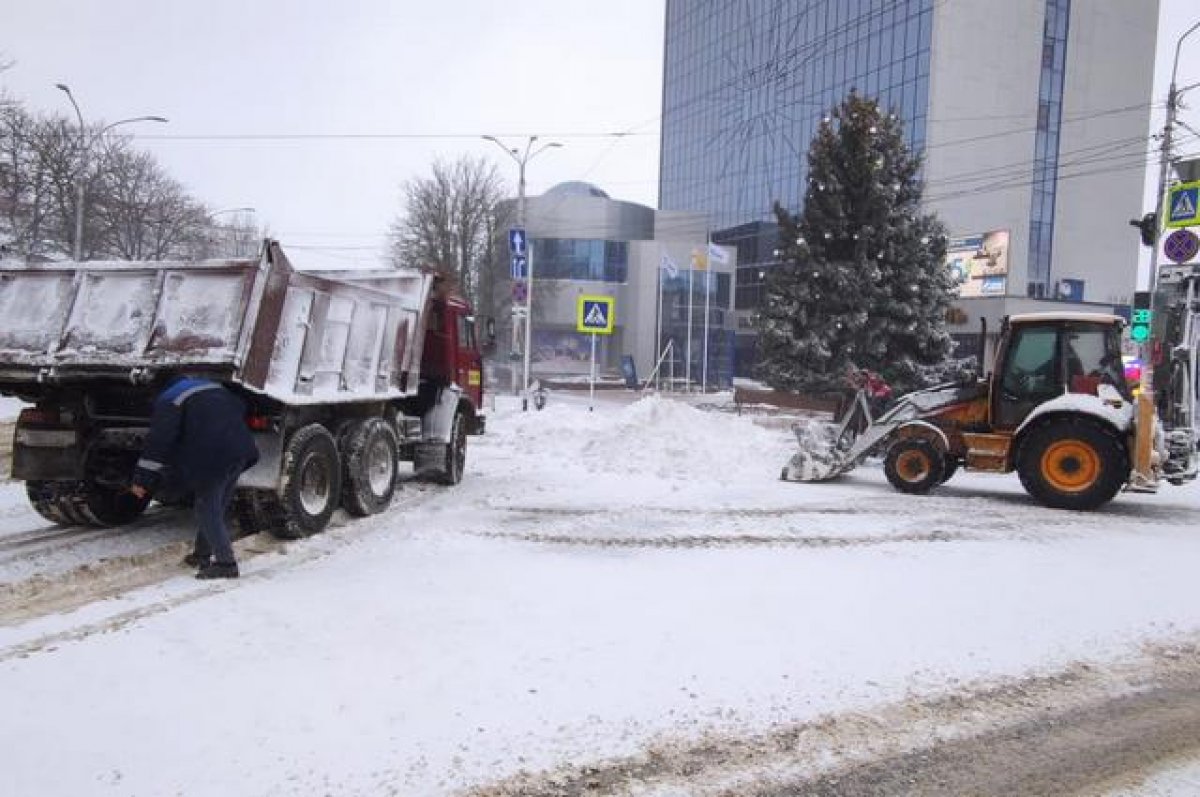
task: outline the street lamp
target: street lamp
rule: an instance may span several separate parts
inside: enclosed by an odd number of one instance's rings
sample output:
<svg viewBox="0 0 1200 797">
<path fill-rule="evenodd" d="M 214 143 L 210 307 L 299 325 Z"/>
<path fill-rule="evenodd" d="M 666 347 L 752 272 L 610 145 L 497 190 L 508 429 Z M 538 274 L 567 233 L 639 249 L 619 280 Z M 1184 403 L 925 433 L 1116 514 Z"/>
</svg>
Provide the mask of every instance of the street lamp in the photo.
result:
<svg viewBox="0 0 1200 797">
<path fill-rule="evenodd" d="M 483 139 L 493 142 L 517 163 L 519 169 L 518 190 L 518 228 L 525 229 L 525 174 L 526 164 L 540 153 L 548 149 L 562 147 L 559 142 L 547 142 L 536 149 L 532 149 L 539 136 L 529 136 L 523 153 L 517 148 L 510 148 L 493 135 L 483 135 Z M 530 370 L 533 283 L 534 271 L 534 259 L 528 233 L 526 231 L 527 251 L 527 289 L 525 295 L 525 323 L 522 389 L 522 411 L 528 411 L 528 398 Z"/>
<path fill-rule="evenodd" d="M 102 127 L 89 139 L 86 134 L 86 128 L 81 111 L 69 87 L 63 83 L 56 83 L 55 86 L 66 94 L 74 109 L 78 119 L 80 134 L 79 142 L 80 152 L 80 162 L 77 180 L 77 198 L 75 220 L 74 261 L 82 261 L 82 248 L 85 188 L 84 181 L 87 169 L 87 161 L 91 149 L 106 132 L 120 125 L 141 121 L 168 122 L 166 118 L 159 116 L 141 116 L 119 120 Z"/>
</svg>

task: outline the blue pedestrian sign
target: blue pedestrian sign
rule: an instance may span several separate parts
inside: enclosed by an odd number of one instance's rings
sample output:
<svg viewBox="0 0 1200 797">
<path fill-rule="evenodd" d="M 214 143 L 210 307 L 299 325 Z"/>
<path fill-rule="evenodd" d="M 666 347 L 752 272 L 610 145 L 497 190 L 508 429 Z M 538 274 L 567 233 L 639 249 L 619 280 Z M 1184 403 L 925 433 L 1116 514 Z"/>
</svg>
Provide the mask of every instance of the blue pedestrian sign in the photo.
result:
<svg viewBox="0 0 1200 797">
<path fill-rule="evenodd" d="M 509 228 L 509 240 L 510 252 L 514 255 L 519 255 L 524 256 L 527 251 L 527 240 L 524 228 Z"/>
<path fill-rule="evenodd" d="M 579 296 L 577 310 L 577 331 L 582 333 L 601 334 L 611 334 L 614 328 L 615 316 L 614 305 L 615 299 L 611 297 L 593 296 Z"/>
<path fill-rule="evenodd" d="M 1200 225 L 1200 182 L 1190 182 L 1175 186 L 1170 189 L 1168 199 L 1168 214 L 1165 226 L 1172 227 L 1182 227 Z"/>
<path fill-rule="evenodd" d="M 527 271 L 528 263 L 527 256 L 523 255 L 513 255 L 511 259 L 511 278 L 514 280 L 522 280 L 527 278 Z"/>
</svg>

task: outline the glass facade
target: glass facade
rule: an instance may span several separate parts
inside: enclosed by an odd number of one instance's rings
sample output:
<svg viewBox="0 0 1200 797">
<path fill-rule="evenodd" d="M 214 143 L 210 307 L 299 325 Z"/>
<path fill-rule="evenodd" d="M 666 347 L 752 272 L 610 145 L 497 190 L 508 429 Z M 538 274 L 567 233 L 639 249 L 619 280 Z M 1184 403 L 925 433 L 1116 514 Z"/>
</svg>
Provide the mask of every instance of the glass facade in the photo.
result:
<svg viewBox="0 0 1200 797">
<path fill-rule="evenodd" d="M 625 283 L 627 279 L 628 269 L 629 247 L 627 242 L 586 239 L 535 238 L 531 240 L 536 279 L 585 280 L 615 283 Z"/>
<path fill-rule="evenodd" d="M 1029 296 L 1045 297 L 1050 278 L 1061 121 L 1070 10 L 1070 0 L 1046 0 L 1034 154 L 1028 264 Z"/>
<path fill-rule="evenodd" d="M 772 222 L 771 206 L 777 199 L 793 211 L 799 208 L 807 175 L 806 152 L 821 119 L 854 88 L 896 112 L 905 121 L 909 146 L 919 152 L 925 145 L 934 0 L 667 0 L 660 189 L 662 209 L 707 211 L 718 229 L 758 221 Z"/>
</svg>

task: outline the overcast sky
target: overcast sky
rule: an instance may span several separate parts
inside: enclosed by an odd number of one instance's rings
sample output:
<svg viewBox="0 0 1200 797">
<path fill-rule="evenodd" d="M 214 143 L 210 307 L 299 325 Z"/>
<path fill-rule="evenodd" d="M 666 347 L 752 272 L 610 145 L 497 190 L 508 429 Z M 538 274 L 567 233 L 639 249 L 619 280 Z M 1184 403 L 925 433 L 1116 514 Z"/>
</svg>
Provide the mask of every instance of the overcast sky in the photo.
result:
<svg viewBox="0 0 1200 797">
<path fill-rule="evenodd" d="M 169 125 L 142 123 L 122 127 L 159 156 L 165 167 L 211 208 L 255 207 L 257 221 L 290 246 L 341 247 L 325 254 L 341 259 L 373 260 L 399 207 L 399 184 L 427 173 L 432 159 L 469 152 L 491 156 L 515 189 L 516 165 L 480 135 L 498 134 L 514 145 L 531 133 L 565 144 L 533 159 L 526 174 L 531 195 L 567 179 L 594 181 L 615 197 L 653 205 L 657 201 L 658 135 L 661 106 L 663 0 L 361 0 L 207 0 L 200 2 L 149 0 L 1 0 L 0 58 L 16 62 L 0 79 L 0 86 L 32 110 L 74 113 L 55 83 L 68 83 L 89 123 L 151 114 L 169 117 Z M 1164 99 L 1175 42 L 1200 17 L 1194 0 L 1162 0 L 1157 100 Z M 1199 30 L 1185 44 L 1178 84 L 1200 81 Z M 1072 13 L 1084 13 L 1091 4 L 1142 0 L 1075 0 Z M 1200 131 L 1200 112 L 1188 110 L 1185 120 Z M 249 138 L 245 137 L 312 134 L 313 139 Z M 1191 104 L 1200 110 L 1200 89 L 1194 90 Z"/>
</svg>

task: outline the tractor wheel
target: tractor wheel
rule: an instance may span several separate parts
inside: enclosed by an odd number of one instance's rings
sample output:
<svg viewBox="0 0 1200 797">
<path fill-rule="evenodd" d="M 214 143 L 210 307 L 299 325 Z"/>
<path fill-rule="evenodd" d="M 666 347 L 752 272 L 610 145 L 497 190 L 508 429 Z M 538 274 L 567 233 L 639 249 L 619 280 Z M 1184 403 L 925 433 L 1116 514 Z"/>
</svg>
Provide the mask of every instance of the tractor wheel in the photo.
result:
<svg viewBox="0 0 1200 797">
<path fill-rule="evenodd" d="M 949 481 L 956 473 L 960 466 L 958 461 L 947 459 L 944 464 L 943 471 L 939 484 L 943 484 Z"/>
<path fill-rule="evenodd" d="M 1095 509 L 1113 498 L 1127 478 L 1129 471 L 1128 453 L 1115 432 L 1095 421 L 1081 418 L 1069 418 L 1049 421 L 1030 431 L 1021 443 L 1017 456 L 1017 471 L 1023 486 L 1030 495 L 1045 505 L 1054 508 L 1081 510 Z"/>
<path fill-rule="evenodd" d="M 389 505 L 395 492 L 397 471 L 398 447 L 396 434 L 390 425 L 380 417 L 353 422 L 341 439 L 341 449 L 344 466 L 342 496 L 342 504 L 351 515 L 361 517 L 381 512 Z"/>
<path fill-rule="evenodd" d="M 933 443 L 927 440 L 918 438 L 908 438 L 897 441 L 888 449 L 884 464 L 884 472 L 889 482 L 899 491 L 912 494 L 926 494 L 942 480 L 945 469 L 945 457 L 939 448 Z"/>
</svg>

